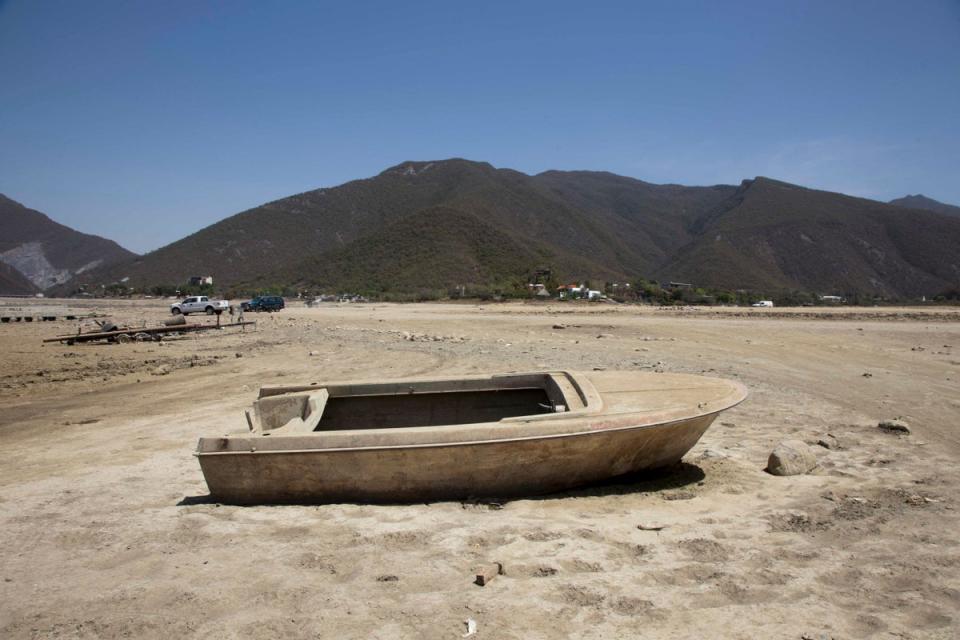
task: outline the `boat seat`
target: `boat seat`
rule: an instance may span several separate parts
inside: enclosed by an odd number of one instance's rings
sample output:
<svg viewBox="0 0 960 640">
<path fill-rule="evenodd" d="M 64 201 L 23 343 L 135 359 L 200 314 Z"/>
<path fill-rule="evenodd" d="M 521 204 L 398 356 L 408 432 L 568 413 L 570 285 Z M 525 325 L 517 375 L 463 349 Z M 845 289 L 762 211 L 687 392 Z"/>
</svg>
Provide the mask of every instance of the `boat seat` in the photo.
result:
<svg viewBox="0 0 960 640">
<path fill-rule="evenodd" d="M 551 401 L 554 406 L 554 410 L 558 412 L 573 411 L 584 409 L 586 405 L 583 402 L 578 392 L 566 374 L 551 374 L 546 389 Z"/>
<path fill-rule="evenodd" d="M 310 393 L 281 395 L 262 398 L 254 402 L 253 411 L 246 411 L 248 424 L 252 432 L 267 435 L 303 434 L 313 432 L 318 426 L 329 396 L 327 389 L 319 389 Z"/>
</svg>

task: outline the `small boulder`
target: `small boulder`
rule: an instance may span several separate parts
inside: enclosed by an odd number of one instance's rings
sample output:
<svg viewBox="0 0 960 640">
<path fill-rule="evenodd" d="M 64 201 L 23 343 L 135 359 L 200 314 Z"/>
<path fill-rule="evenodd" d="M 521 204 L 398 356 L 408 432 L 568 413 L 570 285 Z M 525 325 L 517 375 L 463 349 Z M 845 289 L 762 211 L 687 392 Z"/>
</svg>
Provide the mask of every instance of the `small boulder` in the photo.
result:
<svg viewBox="0 0 960 640">
<path fill-rule="evenodd" d="M 840 445 L 838 439 L 834 435 L 830 434 L 826 434 L 817 439 L 817 445 L 827 449 L 838 449 Z"/>
<path fill-rule="evenodd" d="M 907 435 L 911 433 L 911 431 L 908 424 L 898 417 L 897 419 L 883 421 L 877 424 L 879 429 L 892 433 L 903 434 Z"/>
<path fill-rule="evenodd" d="M 309 352 L 309 356 L 311 357 L 315 357 L 320 355 L 320 352 L 316 350 L 313 350 Z"/>
<path fill-rule="evenodd" d="M 777 445 L 769 456 L 766 471 L 771 474 L 781 476 L 801 475 L 807 473 L 817 466 L 817 459 L 812 449 L 805 443 L 799 440 L 784 440 Z"/>
</svg>

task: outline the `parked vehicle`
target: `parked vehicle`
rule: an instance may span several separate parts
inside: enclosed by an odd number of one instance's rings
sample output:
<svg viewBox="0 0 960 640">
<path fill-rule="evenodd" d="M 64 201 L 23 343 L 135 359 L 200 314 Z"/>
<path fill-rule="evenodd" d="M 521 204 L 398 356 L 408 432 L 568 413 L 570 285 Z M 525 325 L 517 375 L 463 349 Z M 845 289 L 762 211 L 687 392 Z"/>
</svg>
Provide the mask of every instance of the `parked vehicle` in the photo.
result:
<svg viewBox="0 0 960 640">
<path fill-rule="evenodd" d="M 756 302 L 751 305 L 753 307 L 773 307 L 774 305 L 772 301 L 766 300 L 763 300 Z"/>
<path fill-rule="evenodd" d="M 257 296 L 249 301 L 241 303 L 241 308 L 246 311 L 262 312 L 260 311 L 273 312 L 278 311 L 286 307 L 284 300 L 281 296 Z"/>
<path fill-rule="evenodd" d="M 219 314 L 229 309 L 229 305 L 228 301 L 211 299 L 206 296 L 190 296 L 179 302 L 172 304 L 170 308 L 172 314 L 176 315 L 181 314 L 185 316 L 191 313 L 205 313 L 208 315 Z"/>
</svg>

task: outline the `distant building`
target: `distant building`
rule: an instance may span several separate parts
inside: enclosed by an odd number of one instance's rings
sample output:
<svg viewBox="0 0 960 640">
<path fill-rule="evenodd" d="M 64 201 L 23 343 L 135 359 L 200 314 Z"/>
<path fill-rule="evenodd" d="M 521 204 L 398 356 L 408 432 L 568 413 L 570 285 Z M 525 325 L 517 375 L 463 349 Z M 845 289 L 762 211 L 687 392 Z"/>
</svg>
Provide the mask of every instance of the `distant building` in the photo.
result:
<svg viewBox="0 0 960 640">
<path fill-rule="evenodd" d="M 550 293 L 547 289 L 545 285 L 541 283 L 528 283 L 528 289 L 534 296 L 543 298 L 544 297 L 550 297 Z"/>
<path fill-rule="evenodd" d="M 557 288 L 557 291 L 560 299 L 568 299 L 566 298 L 575 299 L 585 297 L 587 297 L 589 289 L 585 284 L 575 284 L 562 285 Z"/>
<path fill-rule="evenodd" d="M 190 276 L 188 283 L 191 286 L 213 285 L 213 276 Z"/>
</svg>

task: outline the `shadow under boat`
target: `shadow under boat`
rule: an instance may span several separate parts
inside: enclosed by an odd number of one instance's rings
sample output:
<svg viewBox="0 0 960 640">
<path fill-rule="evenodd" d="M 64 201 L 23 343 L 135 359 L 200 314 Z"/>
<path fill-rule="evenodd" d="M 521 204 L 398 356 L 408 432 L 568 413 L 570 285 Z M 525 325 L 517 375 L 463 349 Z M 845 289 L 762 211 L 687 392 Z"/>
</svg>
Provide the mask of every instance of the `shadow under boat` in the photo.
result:
<svg viewBox="0 0 960 640">
<path fill-rule="evenodd" d="M 598 481 L 588 485 L 540 495 L 504 497 L 493 496 L 477 497 L 468 497 L 458 500 L 413 501 L 379 502 L 378 506 L 409 506 L 415 504 L 438 504 L 448 502 L 458 502 L 465 505 L 473 505 L 497 509 L 511 502 L 527 500 L 540 501 L 561 500 L 575 498 L 618 496 L 638 494 L 656 494 L 688 488 L 702 484 L 706 479 L 706 474 L 699 465 L 680 461 L 673 465 L 658 469 L 631 473 Z M 202 495 L 185 496 L 175 504 L 181 507 L 203 505 L 213 505 L 230 504 L 219 501 L 210 493 Z M 358 502 L 326 503 L 306 501 L 280 503 L 276 506 L 316 506 L 324 504 L 344 504 L 365 505 L 370 503 Z M 239 507 L 263 506 L 258 504 L 240 504 Z"/>
</svg>

